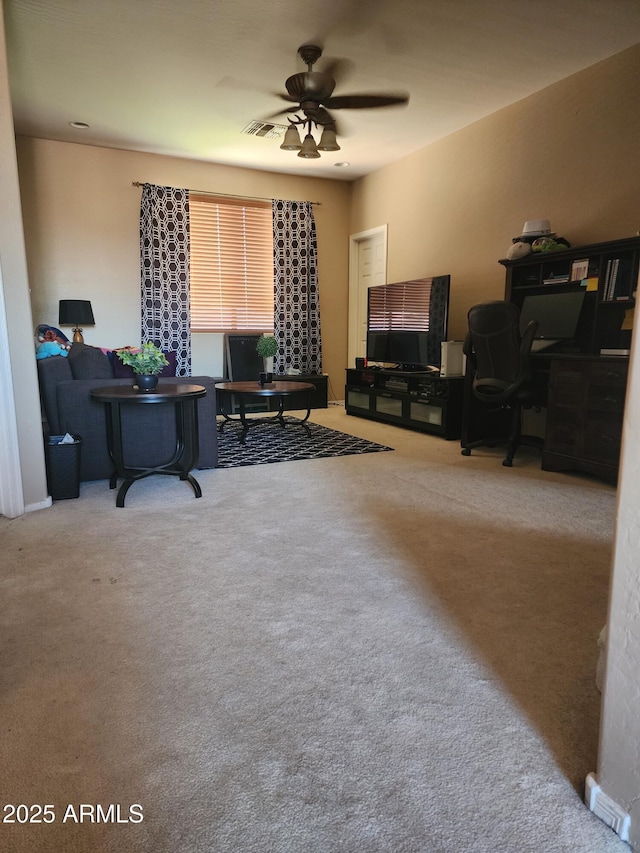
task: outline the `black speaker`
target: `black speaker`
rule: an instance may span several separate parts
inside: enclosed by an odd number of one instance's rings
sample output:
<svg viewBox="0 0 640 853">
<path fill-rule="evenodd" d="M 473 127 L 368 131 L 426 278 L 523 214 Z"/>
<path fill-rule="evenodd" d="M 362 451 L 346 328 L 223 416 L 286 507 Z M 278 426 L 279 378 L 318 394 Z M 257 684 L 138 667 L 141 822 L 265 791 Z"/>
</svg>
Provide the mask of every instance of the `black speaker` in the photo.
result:
<svg viewBox="0 0 640 853">
<path fill-rule="evenodd" d="M 364 358 L 358 358 L 358 356 L 355 360 L 355 365 L 356 369 L 364 369 L 366 366 L 366 359 Z"/>
</svg>

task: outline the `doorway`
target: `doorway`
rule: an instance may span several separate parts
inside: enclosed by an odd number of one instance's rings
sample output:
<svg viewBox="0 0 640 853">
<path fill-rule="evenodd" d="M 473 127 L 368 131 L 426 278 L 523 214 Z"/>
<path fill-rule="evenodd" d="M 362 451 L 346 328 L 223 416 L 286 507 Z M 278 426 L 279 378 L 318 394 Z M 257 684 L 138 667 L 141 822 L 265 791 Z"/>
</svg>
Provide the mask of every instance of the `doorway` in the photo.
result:
<svg viewBox="0 0 640 853">
<path fill-rule="evenodd" d="M 367 300 L 368 289 L 372 286 L 386 283 L 387 253 L 387 225 L 382 225 L 350 236 L 349 263 L 349 312 L 348 335 L 348 365 L 353 368 L 356 357 L 366 356 Z"/>
</svg>

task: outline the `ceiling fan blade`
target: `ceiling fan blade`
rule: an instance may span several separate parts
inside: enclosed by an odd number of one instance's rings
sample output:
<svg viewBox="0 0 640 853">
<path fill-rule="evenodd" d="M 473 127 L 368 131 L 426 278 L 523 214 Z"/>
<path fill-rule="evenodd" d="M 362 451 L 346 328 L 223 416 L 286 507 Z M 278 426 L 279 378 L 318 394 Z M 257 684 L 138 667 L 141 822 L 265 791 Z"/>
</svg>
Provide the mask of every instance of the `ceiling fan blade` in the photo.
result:
<svg viewBox="0 0 640 853">
<path fill-rule="evenodd" d="M 347 136 L 344 132 L 343 125 L 336 120 L 327 110 L 322 107 L 320 107 L 318 111 L 318 123 L 320 127 L 332 127 L 337 136 Z"/>
<path fill-rule="evenodd" d="M 319 107 L 316 118 L 316 123 L 325 126 L 335 124 L 335 120 L 325 108 Z"/>
<path fill-rule="evenodd" d="M 328 58 L 322 65 L 322 72 L 328 74 L 339 84 L 344 84 L 352 74 L 356 64 L 350 60 L 342 58 Z"/>
<path fill-rule="evenodd" d="M 407 104 L 409 100 L 408 94 L 396 95 L 364 95 L 348 95 L 332 97 L 322 103 L 324 107 L 331 109 L 362 109 L 382 107 Z"/>
<path fill-rule="evenodd" d="M 274 93 L 273 92 L 274 96 L 286 101 L 297 104 L 299 103 L 298 99 L 288 94 L 282 93 Z"/>
</svg>

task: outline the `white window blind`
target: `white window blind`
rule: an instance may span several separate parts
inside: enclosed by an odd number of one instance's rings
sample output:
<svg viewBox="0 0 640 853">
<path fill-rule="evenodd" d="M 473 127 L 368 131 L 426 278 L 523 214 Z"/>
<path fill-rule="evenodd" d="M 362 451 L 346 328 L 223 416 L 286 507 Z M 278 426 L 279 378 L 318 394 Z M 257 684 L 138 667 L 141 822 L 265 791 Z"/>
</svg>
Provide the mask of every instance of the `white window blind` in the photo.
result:
<svg viewBox="0 0 640 853">
<path fill-rule="evenodd" d="M 272 212 L 270 203 L 202 196 L 190 192 L 190 273 L 191 329 L 195 332 L 266 331 L 273 330 L 274 314 L 273 246 Z"/>
</svg>

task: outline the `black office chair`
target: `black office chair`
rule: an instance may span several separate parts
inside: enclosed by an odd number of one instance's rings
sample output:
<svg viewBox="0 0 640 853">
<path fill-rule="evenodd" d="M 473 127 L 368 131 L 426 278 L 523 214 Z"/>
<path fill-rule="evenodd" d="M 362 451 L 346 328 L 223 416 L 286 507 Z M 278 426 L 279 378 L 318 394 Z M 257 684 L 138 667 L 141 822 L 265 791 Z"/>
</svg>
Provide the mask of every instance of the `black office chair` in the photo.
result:
<svg viewBox="0 0 640 853">
<path fill-rule="evenodd" d="M 532 445 L 542 449 L 542 439 L 534 436 L 523 436 L 521 430 L 523 410 L 536 405 L 537 393 L 530 376 L 530 353 L 538 321 L 531 320 L 521 336 L 520 329 L 520 310 L 515 304 L 503 300 L 475 305 L 468 312 L 468 331 L 462 348 L 467 358 L 467 370 L 472 382 L 472 394 L 493 410 L 508 408 L 511 412 L 507 435 L 492 436 L 465 444 L 461 455 L 469 456 L 472 448 L 482 446 L 491 447 L 507 441 L 507 452 L 502 464 L 511 468 L 514 455 L 521 444 Z M 468 404 L 467 413 L 473 408 Z"/>
</svg>

